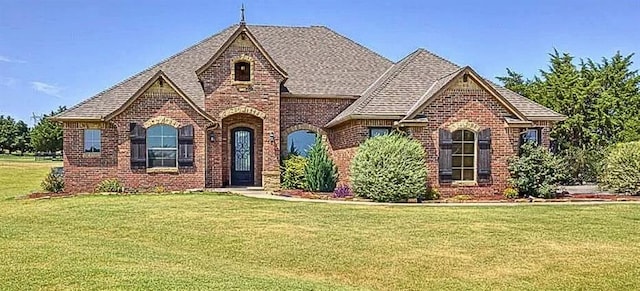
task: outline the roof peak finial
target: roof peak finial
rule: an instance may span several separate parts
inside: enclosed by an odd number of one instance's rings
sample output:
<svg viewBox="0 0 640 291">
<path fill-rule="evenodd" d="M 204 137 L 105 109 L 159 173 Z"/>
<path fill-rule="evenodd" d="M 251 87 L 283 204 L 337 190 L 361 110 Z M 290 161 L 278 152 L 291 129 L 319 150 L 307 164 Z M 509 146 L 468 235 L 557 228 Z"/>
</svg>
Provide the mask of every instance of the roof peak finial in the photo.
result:
<svg viewBox="0 0 640 291">
<path fill-rule="evenodd" d="M 240 24 L 244 24 L 246 23 L 245 20 L 245 13 L 244 2 L 241 6 L 241 17 Z"/>
</svg>

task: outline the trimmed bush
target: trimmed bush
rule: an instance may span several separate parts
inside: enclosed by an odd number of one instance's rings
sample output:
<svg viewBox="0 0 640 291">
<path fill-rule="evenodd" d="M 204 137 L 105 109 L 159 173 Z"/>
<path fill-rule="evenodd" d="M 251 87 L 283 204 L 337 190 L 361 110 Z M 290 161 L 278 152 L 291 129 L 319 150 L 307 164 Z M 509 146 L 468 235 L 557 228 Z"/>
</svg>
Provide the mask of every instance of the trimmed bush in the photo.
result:
<svg viewBox="0 0 640 291">
<path fill-rule="evenodd" d="M 503 195 L 506 199 L 515 199 L 519 197 L 519 195 L 518 190 L 517 190 L 513 188 L 509 187 L 504 190 Z"/>
<path fill-rule="evenodd" d="M 306 189 L 305 168 L 307 163 L 307 159 L 301 156 L 297 155 L 289 155 L 283 160 L 283 164 L 281 173 L 281 186 L 285 189 Z"/>
<path fill-rule="evenodd" d="M 567 168 L 562 159 L 552 154 L 545 148 L 528 143 L 521 146 L 521 153 L 519 157 L 514 157 L 509 160 L 510 184 L 517 190 L 520 195 L 542 198 L 555 198 L 558 183 L 566 179 Z"/>
<path fill-rule="evenodd" d="M 605 159 L 601 180 L 601 187 L 617 193 L 627 193 L 635 195 L 640 195 L 640 141 L 634 142 L 620 143 L 613 146 L 609 151 L 608 155 Z"/>
<path fill-rule="evenodd" d="M 107 179 L 100 182 L 95 191 L 98 192 L 115 192 L 119 193 L 120 192 L 124 192 L 124 187 L 120 181 L 116 179 Z"/>
<path fill-rule="evenodd" d="M 307 159 L 307 163 L 305 167 L 305 177 L 307 190 L 325 192 L 332 192 L 336 187 L 338 176 L 337 167 L 328 155 L 327 148 L 320 136 L 317 136 L 314 143 L 308 151 Z"/>
<path fill-rule="evenodd" d="M 411 198 L 419 198 L 431 199 L 436 196 L 427 192 L 427 180 L 426 155 L 423 147 L 418 141 L 399 134 L 395 133 L 371 138 L 360 145 L 350 166 L 350 173 L 352 189 L 356 196 L 382 202 L 401 202 Z"/>
<path fill-rule="evenodd" d="M 41 185 L 43 189 L 44 190 L 48 192 L 59 193 L 63 191 L 64 189 L 64 184 L 63 177 L 59 172 L 54 169 L 51 169 L 50 173 L 48 174 L 42 182 Z"/>
</svg>

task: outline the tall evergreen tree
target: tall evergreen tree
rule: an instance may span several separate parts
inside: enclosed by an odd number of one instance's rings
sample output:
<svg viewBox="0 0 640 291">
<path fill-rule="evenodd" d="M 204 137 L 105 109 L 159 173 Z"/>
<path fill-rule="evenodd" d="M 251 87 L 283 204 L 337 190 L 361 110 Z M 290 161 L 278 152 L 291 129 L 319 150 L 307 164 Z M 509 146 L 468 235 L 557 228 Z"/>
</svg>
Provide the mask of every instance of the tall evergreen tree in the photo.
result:
<svg viewBox="0 0 640 291">
<path fill-rule="evenodd" d="M 336 166 L 329 156 L 326 146 L 322 140 L 321 136 L 317 135 L 314 143 L 309 150 L 307 158 L 308 160 L 305 166 L 305 177 L 308 190 L 313 191 L 330 192 L 335 189 L 337 182 L 338 175 Z"/>
<path fill-rule="evenodd" d="M 540 70 L 540 77 L 536 76 L 531 80 L 526 79 L 520 74 L 508 69 L 507 76 L 498 78 L 506 87 L 556 111 L 567 116 L 565 121 L 557 123 L 552 130 L 552 137 L 556 139 L 561 154 L 572 161 L 574 167 L 573 176 L 575 181 L 594 180 L 598 170 L 598 162 L 602 157 L 605 148 L 617 142 L 636 140 L 640 139 L 640 78 L 636 71 L 631 70 L 633 54 L 626 56 L 617 53 L 609 59 L 604 57 L 600 64 L 590 59 L 574 64 L 574 59 L 569 53 L 560 53 L 555 49 L 550 55 L 550 64 L 547 70 Z"/>
</svg>

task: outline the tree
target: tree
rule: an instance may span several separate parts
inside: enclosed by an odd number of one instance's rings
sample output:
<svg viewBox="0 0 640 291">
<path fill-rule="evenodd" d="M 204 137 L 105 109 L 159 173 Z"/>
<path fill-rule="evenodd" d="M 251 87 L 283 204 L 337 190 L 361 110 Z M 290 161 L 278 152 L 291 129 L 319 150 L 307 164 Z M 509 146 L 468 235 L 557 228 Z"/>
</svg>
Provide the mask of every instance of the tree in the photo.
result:
<svg viewBox="0 0 640 291">
<path fill-rule="evenodd" d="M 8 116 L 0 115 L 0 153 L 2 153 L 6 150 L 8 150 L 10 154 L 12 151 L 12 145 L 16 135 L 15 128 L 15 121 L 12 117 Z"/>
<path fill-rule="evenodd" d="M 31 144 L 34 150 L 41 152 L 56 152 L 62 150 L 63 142 L 63 133 L 61 125 L 50 120 L 49 117 L 56 115 L 66 110 L 66 107 L 62 106 L 55 111 L 52 111 L 49 115 L 45 115 L 33 129 L 31 132 Z"/>
<path fill-rule="evenodd" d="M 308 190 L 313 191 L 330 192 L 334 190 L 337 183 L 338 174 L 336 166 L 329 156 L 327 150 L 326 146 L 319 134 L 315 140 L 315 142 L 308 151 L 308 159 L 304 169 L 306 184 Z"/>
<path fill-rule="evenodd" d="M 600 164 L 604 150 L 615 143 L 640 139 L 640 78 L 637 71 L 631 70 L 633 54 L 624 57 L 618 52 L 611 58 L 605 58 L 599 63 L 590 59 L 582 60 L 576 65 L 572 55 L 555 50 L 550 55 L 550 64 L 547 70 L 540 70 L 540 75 L 530 80 L 507 68 L 507 76 L 497 77 L 506 87 L 524 96 L 567 116 L 565 121 L 557 123 L 552 129 L 551 136 L 557 141 L 559 154 L 572 161 L 572 180 L 578 182 L 595 180 L 600 170 Z"/>
<path fill-rule="evenodd" d="M 14 127 L 16 135 L 15 134 L 13 142 L 11 148 L 15 150 L 20 151 L 21 155 L 24 155 L 24 153 L 31 150 L 31 145 L 30 130 L 25 122 L 21 121 L 16 122 Z"/>
</svg>

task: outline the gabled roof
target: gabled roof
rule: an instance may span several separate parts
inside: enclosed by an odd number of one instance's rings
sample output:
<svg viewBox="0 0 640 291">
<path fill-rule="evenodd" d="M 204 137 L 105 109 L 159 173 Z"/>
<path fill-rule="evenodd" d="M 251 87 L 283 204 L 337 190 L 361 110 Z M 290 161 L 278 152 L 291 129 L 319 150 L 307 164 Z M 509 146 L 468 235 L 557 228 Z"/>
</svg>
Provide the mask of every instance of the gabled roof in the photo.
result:
<svg viewBox="0 0 640 291">
<path fill-rule="evenodd" d="M 158 80 L 162 80 L 176 92 L 187 104 L 204 117 L 208 120 L 212 122 L 216 122 L 215 118 L 214 118 L 207 113 L 202 108 L 198 106 L 188 97 L 184 93 L 161 69 L 156 74 L 149 79 L 145 84 L 124 103 L 117 109 L 104 117 L 104 120 L 109 120 L 116 116 L 125 110 L 138 98 Z"/>
<path fill-rule="evenodd" d="M 407 113 L 406 119 L 410 119 L 414 117 L 439 94 L 447 89 L 453 84 L 454 80 L 462 76 L 470 76 L 476 82 L 493 96 L 507 110 L 521 120 L 526 120 L 526 117 L 512 104 L 492 87 L 490 83 L 481 77 L 472 69 L 468 66 L 466 66 L 437 80 L 411 108 Z"/>
<path fill-rule="evenodd" d="M 218 50 L 205 64 L 196 70 L 196 74 L 199 75 L 203 72 L 215 62 L 229 47 L 242 33 L 247 37 L 266 59 L 276 70 L 282 77 L 287 78 L 287 73 L 279 66 L 275 62 L 269 54 L 256 39 L 250 31 L 245 24 L 240 24 L 236 30 Z"/>
<path fill-rule="evenodd" d="M 325 27 L 317 26 L 305 27 L 261 26 L 247 25 L 247 29 L 278 66 L 287 73 L 288 79 L 285 84 L 285 90 L 293 94 L 325 95 L 330 96 L 358 96 L 388 68 L 393 64 L 391 61 Z M 128 100 L 153 76 L 161 69 L 188 98 L 204 109 L 204 93 L 197 77 L 196 71 L 209 61 L 231 37 L 238 29 L 239 25 L 234 25 L 167 59 L 127 79 L 56 116 L 57 119 L 102 119 L 119 108 Z"/>
<path fill-rule="evenodd" d="M 459 69 L 456 65 L 422 48 L 415 51 L 397 63 L 363 93 L 362 97 L 329 122 L 327 126 L 334 126 L 346 120 L 360 116 L 397 116 L 404 117 L 409 110 L 428 89 L 441 77 L 450 74 Z"/>
<path fill-rule="evenodd" d="M 390 68 L 364 92 L 362 97 L 356 101 L 333 119 L 325 126 L 332 127 L 350 119 L 389 118 L 412 118 L 421 105 L 440 92 L 458 76 L 465 72 L 472 74 L 483 87 L 493 95 L 510 111 L 519 119 L 544 120 L 564 120 L 564 116 L 529 99 L 489 81 L 481 77 L 469 67 L 461 67 L 424 49 L 418 49 Z"/>
</svg>

